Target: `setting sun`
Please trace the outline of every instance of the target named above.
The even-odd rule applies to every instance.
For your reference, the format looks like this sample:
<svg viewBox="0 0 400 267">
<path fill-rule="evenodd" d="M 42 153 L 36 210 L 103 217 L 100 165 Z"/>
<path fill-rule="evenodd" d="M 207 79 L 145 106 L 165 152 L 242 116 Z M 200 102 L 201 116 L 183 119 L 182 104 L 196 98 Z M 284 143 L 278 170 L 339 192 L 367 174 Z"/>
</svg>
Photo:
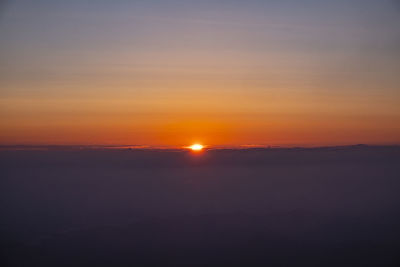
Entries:
<svg viewBox="0 0 400 267">
<path fill-rule="evenodd" d="M 188 147 L 190 148 L 190 149 L 194 151 L 201 151 L 204 147 L 203 145 L 199 144 L 194 144 Z"/>
</svg>

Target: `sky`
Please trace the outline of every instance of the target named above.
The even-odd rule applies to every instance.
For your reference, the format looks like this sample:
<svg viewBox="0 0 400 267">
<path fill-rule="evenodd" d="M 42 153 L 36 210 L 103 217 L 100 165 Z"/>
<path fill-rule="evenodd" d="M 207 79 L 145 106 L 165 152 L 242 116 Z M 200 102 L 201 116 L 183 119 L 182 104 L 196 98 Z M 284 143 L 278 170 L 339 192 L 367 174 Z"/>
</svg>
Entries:
<svg viewBox="0 0 400 267">
<path fill-rule="evenodd" d="M 179 146 L 198 143 L 214 146 L 261 145 L 308 146 L 359 144 L 400 144 L 400 0 L 249 0 L 245 1 L 231 0 L 171 0 L 115 1 L 9 0 L 0 4 L 0 144 L 120 145 Z"/>
</svg>

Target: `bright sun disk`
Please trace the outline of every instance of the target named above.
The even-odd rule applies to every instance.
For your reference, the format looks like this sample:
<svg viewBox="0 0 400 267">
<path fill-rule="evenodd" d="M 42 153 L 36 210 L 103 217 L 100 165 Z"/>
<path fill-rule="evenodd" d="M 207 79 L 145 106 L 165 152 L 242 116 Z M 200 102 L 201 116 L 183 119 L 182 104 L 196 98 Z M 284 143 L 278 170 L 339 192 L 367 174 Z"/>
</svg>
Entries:
<svg viewBox="0 0 400 267">
<path fill-rule="evenodd" d="M 194 144 L 188 147 L 190 148 L 190 149 L 194 151 L 199 151 L 203 149 L 203 145 L 199 144 Z"/>
</svg>

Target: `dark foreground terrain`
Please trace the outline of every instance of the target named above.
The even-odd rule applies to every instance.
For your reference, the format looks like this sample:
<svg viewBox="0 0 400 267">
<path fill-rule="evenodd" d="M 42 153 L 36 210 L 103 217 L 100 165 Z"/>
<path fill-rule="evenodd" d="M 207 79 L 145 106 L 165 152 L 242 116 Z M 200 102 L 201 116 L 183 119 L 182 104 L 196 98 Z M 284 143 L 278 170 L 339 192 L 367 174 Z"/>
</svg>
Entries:
<svg viewBox="0 0 400 267">
<path fill-rule="evenodd" d="M 1 177 L 0 201 L 1 222 L 0 226 L 2 266 L 266 266 L 400 266 L 400 147 L 353 146 L 315 149 L 272 149 L 216 150 L 198 154 L 184 151 L 84 149 L 52 148 L 46 151 L 28 150 L 0 151 Z"/>
</svg>

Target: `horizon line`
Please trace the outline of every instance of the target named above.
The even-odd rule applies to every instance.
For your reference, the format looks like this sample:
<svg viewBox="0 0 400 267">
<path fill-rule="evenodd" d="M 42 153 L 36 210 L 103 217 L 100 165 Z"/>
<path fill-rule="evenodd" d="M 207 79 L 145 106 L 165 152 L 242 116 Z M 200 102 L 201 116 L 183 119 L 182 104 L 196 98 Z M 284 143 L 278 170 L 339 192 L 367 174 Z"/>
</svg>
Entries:
<svg viewBox="0 0 400 267">
<path fill-rule="evenodd" d="M 172 146 L 138 145 L 117 145 L 95 144 L 92 145 L 88 144 L 83 145 L 81 144 L 26 144 L 0 144 L 0 150 L 55 150 L 59 149 L 78 150 L 174 150 L 185 151 L 189 150 L 187 146 Z M 306 149 L 329 148 L 363 147 L 396 147 L 400 146 L 400 143 L 380 144 L 355 143 L 353 144 L 323 145 L 282 145 L 254 145 L 250 144 L 238 145 L 204 145 L 204 150 L 240 150 L 263 149 Z"/>
</svg>

